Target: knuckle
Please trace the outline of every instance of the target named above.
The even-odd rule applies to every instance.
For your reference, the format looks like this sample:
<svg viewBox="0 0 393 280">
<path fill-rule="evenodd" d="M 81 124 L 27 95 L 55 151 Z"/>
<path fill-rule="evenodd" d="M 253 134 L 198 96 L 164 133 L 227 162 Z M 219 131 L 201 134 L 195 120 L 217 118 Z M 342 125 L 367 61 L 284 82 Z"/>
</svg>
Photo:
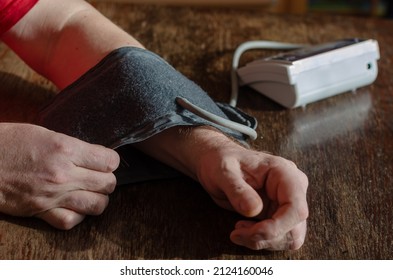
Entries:
<svg viewBox="0 0 393 280">
<path fill-rule="evenodd" d="M 113 150 L 110 150 L 110 152 L 108 156 L 107 157 L 107 163 L 106 161 L 109 171 L 112 171 L 117 169 L 120 163 L 120 157 L 118 153 Z"/>
<path fill-rule="evenodd" d="M 275 156 L 270 160 L 270 164 L 274 167 L 276 167 L 280 166 L 290 168 L 297 169 L 297 165 L 292 161 L 279 156 Z"/>
<path fill-rule="evenodd" d="M 34 215 L 41 212 L 46 211 L 48 207 L 47 202 L 46 200 L 41 197 L 33 197 L 35 198 L 31 198 L 28 206 L 26 210 L 25 208 L 26 213 L 29 213 L 29 215 Z"/>
<path fill-rule="evenodd" d="M 276 227 L 271 227 L 270 231 L 266 232 L 265 234 L 266 240 L 275 240 L 279 238 L 282 234 L 281 230 L 280 232 Z"/>
<path fill-rule="evenodd" d="M 303 236 L 304 237 L 292 238 L 292 239 L 290 243 L 289 244 L 288 249 L 291 250 L 296 250 L 300 249 L 303 245 L 305 241 L 305 237 Z M 293 233 L 291 236 L 293 237 Z"/>
<path fill-rule="evenodd" d="M 271 234 L 273 235 L 266 235 L 266 239 L 262 240 L 255 240 L 251 243 L 250 243 L 249 247 L 254 250 L 262 250 L 262 249 L 271 251 L 290 250 L 296 250 L 300 248 L 303 244 L 304 240 L 299 239 L 295 240 L 293 240 L 291 232 L 286 234 L 282 235 Z"/>
<path fill-rule="evenodd" d="M 297 165 L 296 164 L 296 163 L 291 160 L 286 160 L 286 162 L 290 167 L 298 169 Z"/>
<path fill-rule="evenodd" d="M 288 244 L 284 244 L 276 241 L 266 240 L 262 240 L 260 241 L 251 243 L 249 246 L 250 249 L 255 250 L 263 250 L 272 251 L 285 250 L 289 248 L 289 246 Z"/>
<path fill-rule="evenodd" d="M 56 185 L 60 185 L 65 184 L 68 180 L 69 179 L 65 171 L 61 170 L 57 168 L 54 168 L 48 175 L 46 179 L 46 180 L 52 184 Z"/>
<path fill-rule="evenodd" d="M 95 202 L 95 203 L 92 204 L 90 208 L 90 211 L 92 215 L 100 215 L 103 213 L 107 206 L 109 202 L 109 197 L 107 196 L 99 196 Z"/>
<path fill-rule="evenodd" d="M 100 146 L 96 145 L 93 149 L 91 149 L 89 156 L 92 162 L 99 162 L 103 163 L 105 167 L 103 171 L 111 172 L 115 170 L 116 170 L 120 163 L 120 157 L 116 151 Z"/>
<path fill-rule="evenodd" d="M 99 215 L 103 213 L 107 206 L 109 201 L 109 197 L 105 195 L 98 195 L 98 194 L 84 202 L 83 206 L 84 210 L 83 211 L 91 215 Z"/>
<path fill-rule="evenodd" d="M 307 206 L 308 205 L 303 205 L 305 206 L 302 206 L 297 209 L 297 213 L 299 221 L 304 221 L 308 219 L 309 215 L 309 210 Z"/>
<path fill-rule="evenodd" d="M 266 241 L 257 241 L 259 242 L 255 242 L 251 243 L 248 247 L 253 250 L 263 250 L 268 248 L 269 247 Z"/>
<path fill-rule="evenodd" d="M 77 223 L 75 217 L 76 216 L 72 213 L 66 213 L 68 214 L 64 214 L 60 220 L 59 219 L 57 227 L 60 229 L 65 230 L 69 230 L 73 228 Z"/>
<path fill-rule="evenodd" d="M 270 240 L 274 240 L 280 237 L 282 234 L 277 228 L 276 226 L 270 225 L 271 226 L 266 226 L 263 231 L 259 231 L 255 236 L 257 237 L 256 239 L 264 240 L 266 241 Z"/>
<path fill-rule="evenodd" d="M 309 182 L 308 178 L 306 174 L 300 171 L 300 173 L 299 177 L 302 183 L 302 185 L 305 191 L 308 189 Z"/>
<path fill-rule="evenodd" d="M 76 193 L 66 199 L 65 204 L 67 208 L 71 209 L 76 212 L 81 213 L 88 215 L 101 215 L 107 206 L 110 198 L 106 195 L 99 194 L 95 194 L 91 193 L 87 195 L 81 195 L 81 193 Z"/>
<path fill-rule="evenodd" d="M 110 174 L 109 175 L 109 181 L 106 188 L 106 192 L 109 194 L 113 193 L 115 189 L 117 184 L 117 180 L 114 174 L 112 173 Z"/>
<path fill-rule="evenodd" d="M 112 173 L 107 173 L 109 174 L 105 174 L 102 176 L 96 177 L 91 179 L 91 183 L 90 184 L 96 186 L 94 187 L 96 191 L 97 192 L 101 194 L 106 195 L 113 193 L 117 185 L 117 183 L 116 176 Z"/>
<path fill-rule="evenodd" d="M 302 246 L 304 244 L 304 240 L 302 239 L 296 239 L 298 240 L 293 240 L 293 243 L 292 241 L 289 247 L 289 250 L 299 250 Z"/>
<path fill-rule="evenodd" d="M 69 156 L 73 154 L 73 145 L 70 144 L 66 137 L 62 137 L 64 136 L 58 133 L 54 135 L 51 142 L 51 149 L 54 154 L 58 154 L 62 155 Z"/>
</svg>

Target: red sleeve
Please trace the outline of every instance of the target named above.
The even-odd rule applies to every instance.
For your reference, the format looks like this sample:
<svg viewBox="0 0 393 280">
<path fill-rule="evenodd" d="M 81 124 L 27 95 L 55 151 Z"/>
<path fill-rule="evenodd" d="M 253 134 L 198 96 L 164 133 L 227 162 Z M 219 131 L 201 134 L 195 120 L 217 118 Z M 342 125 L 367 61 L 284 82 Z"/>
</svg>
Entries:
<svg viewBox="0 0 393 280">
<path fill-rule="evenodd" d="M 21 19 L 39 0 L 0 0 L 0 36 L 7 31 Z"/>
</svg>

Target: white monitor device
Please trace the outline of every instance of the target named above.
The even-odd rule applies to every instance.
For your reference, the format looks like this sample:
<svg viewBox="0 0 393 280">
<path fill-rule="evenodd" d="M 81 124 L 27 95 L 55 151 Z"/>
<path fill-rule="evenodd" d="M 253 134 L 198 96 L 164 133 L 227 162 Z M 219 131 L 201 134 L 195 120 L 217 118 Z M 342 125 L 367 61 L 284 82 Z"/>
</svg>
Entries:
<svg viewBox="0 0 393 280">
<path fill-rule="evenodd" d="M 270 57 L 256 60 L 236 70 L 238 78 L 238 84 L 242 86 L 247 85 L 285 107 L 290 108 L 301 106 L 341 93 L 353 90 L 370 84 L 375 81 L 378 73 L 377 61 L 380 57 L 377 41 L 371 39 L 367 40 L 357 39 L 345 39 L 329 43 L 305 47 Z"/>
</svg>

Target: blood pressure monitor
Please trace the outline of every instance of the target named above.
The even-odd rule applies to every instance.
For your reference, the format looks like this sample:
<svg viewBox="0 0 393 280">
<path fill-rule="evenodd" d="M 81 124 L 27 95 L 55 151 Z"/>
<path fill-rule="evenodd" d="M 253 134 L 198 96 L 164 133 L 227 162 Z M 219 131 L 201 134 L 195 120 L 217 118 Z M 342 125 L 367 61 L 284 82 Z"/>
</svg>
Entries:
<svg viewBox="0 0 393 280">
<path fill-rule="evenodd" d="M 297 49 L 277 55 L 253 61 L 240 68 L 233 69 L 237 77 L 237 85 L 250 87 L 287 108 L 294 108 L 300 106 L 351 90 L 368 85 L 375 81 L 378 72 L 377 61 L 380 57 L 377 41 L 371 39 L 367 40 L 357 39 L 346 39 L 320 45 L 301 47 L 292 44 L 292 49 L 297 47 Z M 242 52 L 252 49 L 252 43 L 243 48 Z M 231 98 L 231 102 L 236 104 L 237 92 Z"/>
</svg>

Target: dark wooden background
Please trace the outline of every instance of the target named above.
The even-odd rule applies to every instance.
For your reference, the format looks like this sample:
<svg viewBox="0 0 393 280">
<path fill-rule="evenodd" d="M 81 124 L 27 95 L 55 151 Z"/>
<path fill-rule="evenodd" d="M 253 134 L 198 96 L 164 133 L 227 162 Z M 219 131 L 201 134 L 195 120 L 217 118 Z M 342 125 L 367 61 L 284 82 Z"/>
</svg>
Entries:
<svg viewBox="0 0 393 280">
<path fill-rule="evenodd" d="M 261 39 L 313 44 L 351 37 L 372 38 L 379 41 L 381 54 L 378 79 L 373 85 L 359 90 L 357 94 L 347 93 L 309 105 L 304 109 L 287 110 L 247 88 L 241 90 L 239 107 L 258 118 L 260 139 L 251 144 L 254 148 L 271 152 L 293 160 L 308 175 L 310 183 L 308 195 L 310 214 L 306 242 L 300 250 L 292 252 L 258 252 L 235 246 L 229 240 L 229 234 L 239 217 L 235 214 L 218 208 L 198 184 L 187 178 L 181 178 L 120 187 L 113 193 L 108 209 L 100 217 L 89 217 L 80 225 L 69 231 L 57 231 L 38 219 L 16 218 L 0 214 L 0 259 L 393 259 L 392 221 L 393 187 L 393 114 L 393 22 L 389 20 L 316 15 L 298 16 L 268 14 L 258 9 L 249 10 L 166 7 L 117 4 L 95 4 L 100 11 L 138 39 L 149 49 L 162 56 L 184 74 L 202 86 L 217 101 L 228 101 L 230 89 L 229 73 L 233 53 L 236 47 L 244 41 Z M 0 121 L 31 121 L 40 106 L 54 95 L 56 90 L 51 84 L 28 68 L 4 45 L 0 45 Z M 240 63 L 262 56 L 274 54 L 270 51 L 255 51 L 246 54 Z"/>
</svg>

